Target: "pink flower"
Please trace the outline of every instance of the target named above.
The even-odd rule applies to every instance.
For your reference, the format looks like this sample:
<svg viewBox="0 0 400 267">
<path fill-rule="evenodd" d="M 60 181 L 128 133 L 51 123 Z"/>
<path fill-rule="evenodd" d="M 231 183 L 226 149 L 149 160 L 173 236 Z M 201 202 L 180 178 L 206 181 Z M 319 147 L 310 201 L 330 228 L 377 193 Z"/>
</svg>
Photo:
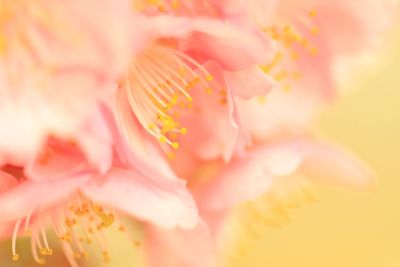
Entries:
<svg viewBox="0 0 400 267">
<path fill-rule="evenodd" d="M 204 224 L 199 224 L 194 230 L 163 230 L 149 225 L 145 236 L 146 248 L 150 266 L 158 266 L 162 264 L 167 267 L 180 266 L 185 267 L 212 266 L 223 257 L 235 256 L 235 240 L 242 230 L 251 232 L 253 227 L 256 223 L 279 225 L 288 211 L 283 206 L 297 205 L 295 196 L 301 193 L 306 197 L 311 198 L 303 187 L 309 181 L 314 181 L 360 189 L 370 188 L 371 174 L 367 167 L 349 153 L 328 144 L 307 138 L 289 138 L 272 144 L 266 144 L 253 148 L 244 156 L 233 159 L 229 164 L 225 164 L 221 161 L 212 165 L 210 171 L 206 171 L 208 163 L 199 168 L 189 184 L 195 196 Z M 235 207 L 242 203 L 250 203 L 254 200 L 254 205 L 246 209 L 244 214 L 239 214 L 235 228 L 228 225 Z M 277 210 L 279 206 L 283 210 Z"/>
<path fill-rule="evenodd" d="M 300 88 L 306 91 L 317 91 L 325 98 L 330 99 L 335 96 L 336 87 L 334 73 L 337 62 L 344 57 L 369 48 L 379 40 L 380 34 L 390 23 L 391 19 L 398 11 L 398 5 L 387 1 L 368 0 L 364 1 L 347 1 L 343 0 L 311 1 L 303 0 L 294 2 L 290 0 L 252 0 L 245 3 L 241 1 L 229 0 L 225 1 L 212 1 L 214 6 L 230 20 L 251 23 L 257 23 L 276 43 L 278 47 L 274 60 L 264 66 L 265 71 L 280 82 L 282 88 L 290 89 L 291 87 Z"/>
<path fill-rule="evenodd" d="M 238 127 L 237 116 L 234 106 L 233 95 L 244 98 L 268 93 L 272 85 L 271 80 L 256 66 L 271 53 L 266 40 L 239 27 L 227 25 L 219 18 L 209 17 L 176 17 L 169 15 L 142 16 L 143 35 L 148 37 L 148 45 L 132 59 L 132 64 L 128 69 L 126 78 L 122 81 L 118 94 L 116 109 L 119 125 L 127 138 L 132 141 L 135 129 L 140 124 L 148 133 L 164 144 L 162 149 L 169 151 L 169 147 L 177 149 L 181 143 L 193 153 L 208 158 L 222 157 L 229 159 L 237 147 L 241 134 Z M 200 136 L 196 133 L 200 129 L 204 130 Z M 189 131 L 188 138 L 183 136 Z M 196 143 L 192 142 L 192 138 L 196 138 Z"/>
<path fill-rule="evenodd" d="M 226 244 L 223 225 L 234 207 L 241 203 L 254 200 L 264 195 L 283 201 L 291 198 L 291 188 L 297 189 L 297 183 L 314 181 L 360 189 L 370 188 L 372 175 L 368 168 L 351 154 L 335 146 L 309 138 L 310 122 L 326 98 L 332 98 L 335 83 L 333 73 L 336 62 L 343 57 L 361 50 L 369 45 L 385 15 L 388 11 L 372 1 L 365 3 L 338 1 L 318 1 L 313 5 L 308 5 L 304 2 L 295 3 L 288 1 L 251 1 L 254 5 L 237 1 L 210 1 L 219 12 L 218 14 L 234 24 L 241 23 L 245 25 L 254 23 L 253 17 L 245 17 L 255 11 L 265 12 L 258 5 L 268 6 L 270 13 L 266 20 L 256 19 L 276 43 L 280 50 L 272 61 L 264 66 L 264 70 L 273 77 L 281 90 L 275 90 L 266 97 L 241 98 L 239 94 L 233 94 L 229 87 L 231 83 L 226 81 L 227 74 L 212 62 L 208 62 L 203 66 L 208 70 L 212 70 L 214 78 L 219 84 L 228 85 L 227 96 L 229 109 L 237 130 L 235 139 L 231 137 L 228 130 L 229 120 L 219 116 L 218 107 L 210 101 L 204 100 L 209 108 L 201 111 L 202 105 L 197 106 L 202 115 L 200 120 L 196 117 L 188 116 L 188 135 L 181 138 L 182 147 L 177 153 L 176 159 L 171 162 L 177 172 L 188 180 L 205 224 L 190 231 L 179 230 L 167 231 L 148 226 L 148 245 L 149 263 L 153 266 L 158 266 L 162 263 L 166 266 L 211 266 L 220 251 L 220 243 Z M 231 151 L 232 159 L 225 157 L 225 163 L 219 156 L 217 151 L 226 145 L 227 140 L 236 140 L 231 147 L 238 146 L 243 149 Z M 371 26 L 360 5 L 365 5 L 377 14 L 374 18 L 378 22 Z M 351 28 L 337 27 L 330 22 L 342 18 Z M 260 220 L 269 221 L 263 215 L 263 205 L 254 211 Z M 218 130 L 210 134 L 208 128 L 204 127 L 210 120 L 215 121 L 214 127 Z M 190 243 L 195 247 L 196 255 L 184 244 Z M 197 145 L 186 149 L 185 142 Z M 243 89 L 250 83 L 239 83 Z M 245 141 L 241 144 L 237 144 L 237 140 Z M 201 151 L 193 153 L 193 148 Z M 250 6 L 249 10 L 241 9 Z M 239 134 L 244 138 L 236 138 Z"/>
<path fill-rule="evenodd" d="M 46 146 L 33 161 L 24 166 L 2 165 L 0 171 L 1 178 L 0 191 L 0 236 L 12 236 L 12 246 L 13 260 L 20 259 L 16 247 L 16 238 L 30 231 L 32 254 L 36 262 L 42 263 L 45 256 L 52 254 L 44 229 L 50 224 L 59 238 L 67 258 L 72 266 L 77 266 L 76 257 L 81 257 L 87 253 L 83 245 L 96 239 L 103 251 L 104 257 L 108 259 L 107 245 L 101 232 L 118 220 L 118 211 L 143 221 L 147 221 L 160 227 L 169 228 L 175 227 L 192 228 L 197 224 L 197 211 L 191 196 L 186 187 L 185 182 L 177 178 L 151 143 L 142 140 L 143 149 L 138 153 L 129 150 L 123 140 L 118 135 L 108 113 L 104 109 L 98 117 L 90 120 L 91 125 L 86 128 L 91 139 L 86 139 L 84 132 L 77 143 L 70 143 L 51 138 L 46 142 Z M 112 130 L 110 139 L 104 139 L 104 132 Z M 96 153 L 100 156 L 95 160 Z"/>
<path fill-rule="evenodd" d="M 114 88 L 113 84 L 127 64 L 126 55 L 132 52 L 132 14 L 124 1 L 87 1 L 83 2 L 68 0 L 58 1 L 42 0 L 33 2 L 24 0 L 3 2 L 0 17 L 0 69 L 0 124 L 3 125 L 0 135 L 0 161 L 10 162 L 14 164 L 20 164 L 34 157 L 50 134 L 65 139 L 75 138 L 83 123 L 97 105 L 98 101 L 108 96 Z M 92 12 L 95 5 L 97 12 Z"/>
</svg>

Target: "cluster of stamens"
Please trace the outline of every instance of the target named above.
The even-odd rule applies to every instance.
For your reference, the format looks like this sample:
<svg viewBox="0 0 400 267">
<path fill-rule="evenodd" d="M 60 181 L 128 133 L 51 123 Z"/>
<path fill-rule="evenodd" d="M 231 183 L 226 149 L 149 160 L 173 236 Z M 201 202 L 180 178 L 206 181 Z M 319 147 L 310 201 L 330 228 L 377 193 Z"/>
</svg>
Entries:
<svg viewBox="0 0 400 267">
<path fill-rule="evenodd" d="M 183 127 L 179 121 L 181 116 L 193 109 L 193 98 L 190 93 L 193 89 L 200 89 L 210 95 L 213 91 L 211 84 L 213 78 L 204 67 L 187 55 L 172 48 L 156 45 L 137 56 L 128 71 L 125 82 L 126 97 L 131 109 L 148 133 L 158 139 L 160 143 L 164 143 L 175 149 L 179 148 L 179 143 L 176 141 L 179 135 L 183 135 L 187 133 L 187 128 Z"/>
<path fill-rule="evenodd" d="M 116 214 L 107 210 L 103 207 L 95 204 L 88 200 L 78 193 L 71 203 L 66 207 L 53 212 L 50 216 L 50 220 L 53 226 L 54 231 L 61 242 L 62 248 L 71 266 L 75 267 L 79 266 L 77 261 L 88 257 L 89 253 L 84 246 L 95 243 L 99 245 L 102 251 L 102 255 L 105 262 L 109 262 L 110 258 L 107 246 L 107 242 L 104 235 L 103 230 L 109 228 L 117 221 Z M 19 234 L 30 234 L 32 255 L 37 264 L 44 264 L 46 261 L 45 257 L 53 255 L 53 249 L 50 248 L 46 232 L 44 227 L 37 228 L 36 226 L 31 226 L 31 220 L 32 214 L 25 219 L 17 221 L 14 227 L 12 242 L 12 261 L 18 261 L 20 257 L 16 250 L 16 241 Z M 126 227 L 120 225 L 117 230 L 124 232 Z M 140 245 L 139 241 L 130 240 L 136 246 Z"/>
<path fill-rule="evenodd" d="M 304 50 L 313 56 L 317 55 L 318 50 L 309 40 L 306 35 L 314 35 L 318 34 L 318 28 L 313 23 L 313 19 L 317 14 L 315 9 L 312 9 L 308 12 L 306 21 L 308 32 L 303 31 L 295 27 L 288 24 L 281 26 L 276 26 L 276 25 L 263 29 L 272 39 L 281 44 L 281 48 L 275 55 L 269 64 L 262 66 L 262 69 L 267 73 L 272 75 L 276 81 L 281 82 L 283 91 L 291 91 L 291 86 L 290 81 L 295 81 L 301 79 L 301 71 L 292 66 L 295 64 L 287 64 L 282 68 L 278 68 L 281 66 L 281 62 L 289 60 L 289 61 L 297 61 L 300 56 L 299 51 Z"/>
</svg>

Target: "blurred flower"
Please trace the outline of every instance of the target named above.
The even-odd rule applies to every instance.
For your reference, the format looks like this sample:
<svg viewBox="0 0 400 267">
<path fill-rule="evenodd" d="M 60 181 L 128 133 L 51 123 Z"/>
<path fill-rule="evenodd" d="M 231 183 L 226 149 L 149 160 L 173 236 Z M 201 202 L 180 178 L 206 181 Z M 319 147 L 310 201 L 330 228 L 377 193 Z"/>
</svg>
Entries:
<svg viewBox="0 0 400 267">
<path fill-rule="evenodd" d="M 171 164 L 180 175 L 188 180 L 204 222 L 194 230 L 162 230 L 149 225 L 147 230 L 149 262 L 152 266 L 192 266 L 212 266 L 220 254 L 221 244 L 226 246 L 223 226 L 233 208 L 244 202 L 255 200 L 264 195 L 272 195 L 278 202 L 292 199 L 291 190 L 300 191 L 303 181 L 315 181 L 361 189 L 370 188 L 372 175 L 368 168 L 351 154 L 333 145 L 310 138 L 310 122 L 326 99 L 333 99 L 335 87 L 334 68 L 339 59 L 368 48 L 388 17 L 389 8 L 376 2 L 316 1 L 312 5 L 303 1 L 296 3 L 289 1 L 250 1 L 246 3 L 238 1 L 210 1 L 220 17 L 226 19 L 230 25 L 241 25 L 242 29 L 255 29 L 251 24 L 257 23 L 275 43 L 278 50 L 271 62 L 261 67 L 275 82 L 278 88 L 265 97 L 253 97 L 248 99 L 230 95 L 229 81 L 225 84 L 231 103 L 230 108 L 243 142 L 239 145 L 242 149 L 234 150 L 233 158 L 226 157 L 224 162 L 217 153 L 210 152 L 221 148 L 229 138 L 228 131 L 223 127 L 225 119 L 218 118 L 214 109 L 203 111 L 199 104 L 196 116 L 205 114 L 200 120 L 194 116 L 188 117 L 188 135 L 181 138 L 182 147 Z M 218 71 L 218 66 L 206 62 L 205 67 L 213 70 L 215 80 L 222 80 L 228 76 L 225 71 Z M 205 124 L 218 119 L 213 125 L 220 130 L 221 138 L 209 134 Z M 254 206 L 252 212 L 257 215 L 258 220 L 270 220 L 263 213 L 263 204 Z M 250 79 L 237 83 L 244 89 L 255 80 Z M 372 23 L 370 13 L 364 13 L 365 8 L 376 14 Z M 347 25 L 339 27 L 333 22 L 338 20 Z M 205 101 L 208 107 L 213 104 L 209 101 Z M 195 251 L 187 247 L 188 242 Z"/>
<path fill-rule="evenodd" d="M 22 163 L 34 157 L 50 134 L 65 139 L 71 138 L 78 134 L 82 124 L 96 106 L 98 101 L 111 93 L 116 79 L 126 65 L 126 56 L 132 49 L 132 17 L 124 1 L 86 1 L 82 2 L 69 0 L 55 2 L 47 0 L 32 1 L 19 0 L 15 1 L 2 1 L 0 9 L 0 66 L 1 70 L 0 81 L 0 123 L 3 127 L 0 133 L 0 162 Z M 101 14 L 102 20 L 93 9 L 94 5 Z"/>
<path fill-rule="evenodd" d="M 33 161 L 24 166 L 1 165 L 0 212 L 0 235 L 5 236 L 12 236 L 12 246 L 13 260 L 19 260 L 19 255 L 16 249 L 16 238 L 20 235 L 29 233 L 31 240 L 32 255 L 37 263 L 45 262 L 43 257 L 52 254 L 46 235 L 45 228 L 50 224 L 61 241 L 65 253 L 72 266 L 77 266 L 76 259 L 88 254 L 83 244 L 97 241 L 103 251 L 105 260 L 108 260 L 108 250 L 102 234 L 103 229 L 112 225 L 118 219 L 116 211 L 121 212 L 166 228 L 176 227 L 191 228 L 197 224 L 197 214 L 195 205 L 183 181 L 177 178 L 159 156 L 157 150 L 151 149 L 151 144 L 148 144 L 148 157 L 139 156 L 128 150 L 122 139 L 112 134 L 108 128 L 112 122 L 108 122 L 100 111 L 90 121 L 86 132 L 91 132 L 90 139 L 86 139 L 84 133 L 78 143 L 61 141 L 51 137 L 41 152 Z M 91 158 L 84 155 L 81 147 L 90 151 L 89 156 L 98 155 L 98 166 L 90 163 Z M 157 159 L 157 166 L 150 161 Z M 145 140 L 142 146 L 146 146 Z"/>
<path fill-rule="evenodd" d="M 156 15 L 143 18 L 142 27 L 148 31 L 149 41 L 147 46 L 133 58 L 127 74 L 119 89 L 116 112 L 120 128 L 130 141 L 134 142 L 131 131 L 136 127 L 137 122 L 161 143 L 165 143 L 176 150 L 179 146 L 179 137 L 189 132 L 189 138 L 196 138 L 196 142 L 189 148 L 193 151 L 208 149 L 216 143 L 224 143 L 217 147 L 212 148 L 214 152 L 202 152 L 222 155 L 227 159 L 232 155 L 239 136 L 232 96 L 247 97 L 268 93 L 273 84 L 269 78 L 256 66 L 272 53 L 268 42 L 240 28 L 227 25 L 220 19 L 195 17 L 176 17 L 169 15 Z M 202 136 L 197 135 L 198 129 L 202 129 Z M 169 146 L 163 146 L 165 151 Z"/>
<path fill-rule="evenodd" d="M 146 242 L 153 266 L 207 266 L 214 263 L 221 247 L 226 241 L 223 231 L 226 220 L 236 206 L 267 194 L 287 196 L 286 187 L 296 187 L 297 180 L 315 180 L 362 188 L 368 187 L 371 175 L 363 164 L 343 150 L 310 137 L 310 121 L 327 99 L 333 99 L 335 88 L 334 68 L 338 60 L 367 47 L 387 17 L 387 6 L 369 0 L 364 2 L 328 1 L 251 0 L 246 2 L 233 0 L 215 1 L 88 1 L 80 3 L 72 0 L 58 1 L 40 0 L 33 3 L 20 0 L 1 4 L 0 11 L 0 66 L 3 70 L 1 77 L 0 122 L 3 126 L 0 139 L 0 236 L 12 236 L 13 259 L 17 261 L 16 238 L 29 230 L 33 257 L 39 263 L 52 253 L 44 230 L 46 225 L 52 225 L 71 264 L 77 266 L 76 259 L 87 254 L 83 244 L 96 239 L 108 260 L 107 247 L 101 231 L 118 220 L 116 211 L 128 214 L 143 222 L 147 230 Z M 253 213 L 265 220 L 258 208 Z M 197 207 L 201 218 L 199 223 Z"/>
</svg>

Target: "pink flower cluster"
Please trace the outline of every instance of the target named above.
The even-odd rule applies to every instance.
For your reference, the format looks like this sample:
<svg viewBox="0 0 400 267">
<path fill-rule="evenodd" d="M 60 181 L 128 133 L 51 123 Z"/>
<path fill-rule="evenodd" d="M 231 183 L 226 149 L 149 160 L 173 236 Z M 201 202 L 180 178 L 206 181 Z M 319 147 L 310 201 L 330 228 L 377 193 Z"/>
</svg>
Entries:
<svg viewBox="0 0 400 267">
<path fill-rule="evenodd" d="M 151 266 L 207 266 L 214 261 L 219 229 L 229 211 L 238 204 L 255 198 L 273 189 L 276 181 L 302 175 L 308 179 L 319 180 L 362 188 L 369 186 L 370 174 L 363 164 L 349 154 L 334 146 L 312 138 L 309 127 L 319 108 L 335 98 L 334 68 L 338 61 L 370 46 L 388 22 L 392 6 L 377 0 L 352 1 L 344 0 L 217 0 L 151 0 L 59 0 L 9 0 L 1 2 L 0 11 L 0 236 L 12 238 L 12 260 L 18 260 L 16 237 L 30 235 L 33 259 L 41 264 L 52 252 L 45 231 L 49 225 L 54 230 L 71 265 L 76 267 L 78 258 L 85 256 L 84 244 L 97 240 L 108 261 L 107 246 L 102 235 L 102 230 L 120 221 L 120 214 L 130 215 L 145 226 Z M 193 256 L 202 249 L 202 259 Z"/>
</svg>

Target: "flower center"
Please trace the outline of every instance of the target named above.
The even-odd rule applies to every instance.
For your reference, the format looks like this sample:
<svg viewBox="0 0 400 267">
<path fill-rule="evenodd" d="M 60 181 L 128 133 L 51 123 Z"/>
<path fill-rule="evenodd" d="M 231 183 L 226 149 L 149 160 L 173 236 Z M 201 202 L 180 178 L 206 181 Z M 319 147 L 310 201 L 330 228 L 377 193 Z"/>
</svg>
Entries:
<svg viewBox="0 0 400 267">
<path fill-rule="evenodd" d="M 159 45 L 155 45 L 145 51 L 136 57 L 134 61 L 131 65 L 122 88 L 128 102 L 131 110 L 148 133 L 158 139 L 160 143 L 164 143 L 175 149 L 179 148 L 179 143 L 175 141 L 179 134 L 186 134 L 187 130 L 179 121 L 180 116 L 192 109 L 194 100 L 189 92 L 194 89 L 201 89 L 210 95 L 213 90 L 210 84 L 213 78 L 206 69 L 190 57 L 183 53 L 172 48 Z"/>
<path fill-rule="evenodd" d="M 110 259 L 107 242 L 103 231 L 115 224 L 116 221 L 120 222 L 115 213 L 108 210 L 101 206 L 96 204 L 85 198 L 82 194 L 78 192 L 66 202 L 69 204 L 48 214 L 40 215 L 41 221 L 36 220 L 38 216 L 34 216 L 31 214 L 24 219 L 18 220 L 14 226 L 12 241 L 12 261 L 18 261 L 20 257 L 16 250 L 16 240 L 19 235 L 25 233 L 30 235 L 31 243 L 31 249 L 34 260 L 41 265 L 46 262 L 45 257 L 53 254 L 53 249 L 50 247 L 45 229 L 45 225 L 50 221 L 54 231 L 61 242 L 62 248 L 71 266 L 78 266 L 77 260 L 88 257 L 88 253 L 85 246 L 95 243 L 101 248 L 104 261 L 109 263 Z M 135 246 L 140 246 L 139 241 L 133 240 L 126 233 L 126 235 Z M 117 230 L 122 232 L 126 232 L 126 228 L 121 223 Z"/>
<path fill-rule="evenodd" d="M 264 31 L 279 44 L 279 49 L 270 63 L 261 67 L 265 72 L 272 75 L 276 81 L 281 82 L 282 88 L 285 91 L 290 91 L 291 87 L 291 82 L 301 78 L 301 71 L 296 67 L 296 63 L 300 58 L 300 57 L 308 54 L 314 56 L 317 54 L 318 50 L 312 43 L 310 40 L 314 35 L 318 34 L 318 28 L 315 26 L 314 19 L 317 14 L 316 9 L 310 9 L 305 16 L 299 16 L 289 15 L 289 17 L 293 17 L 293 22 L 280 25 L 274 25 L 264 28 Z"/>
</svg>

